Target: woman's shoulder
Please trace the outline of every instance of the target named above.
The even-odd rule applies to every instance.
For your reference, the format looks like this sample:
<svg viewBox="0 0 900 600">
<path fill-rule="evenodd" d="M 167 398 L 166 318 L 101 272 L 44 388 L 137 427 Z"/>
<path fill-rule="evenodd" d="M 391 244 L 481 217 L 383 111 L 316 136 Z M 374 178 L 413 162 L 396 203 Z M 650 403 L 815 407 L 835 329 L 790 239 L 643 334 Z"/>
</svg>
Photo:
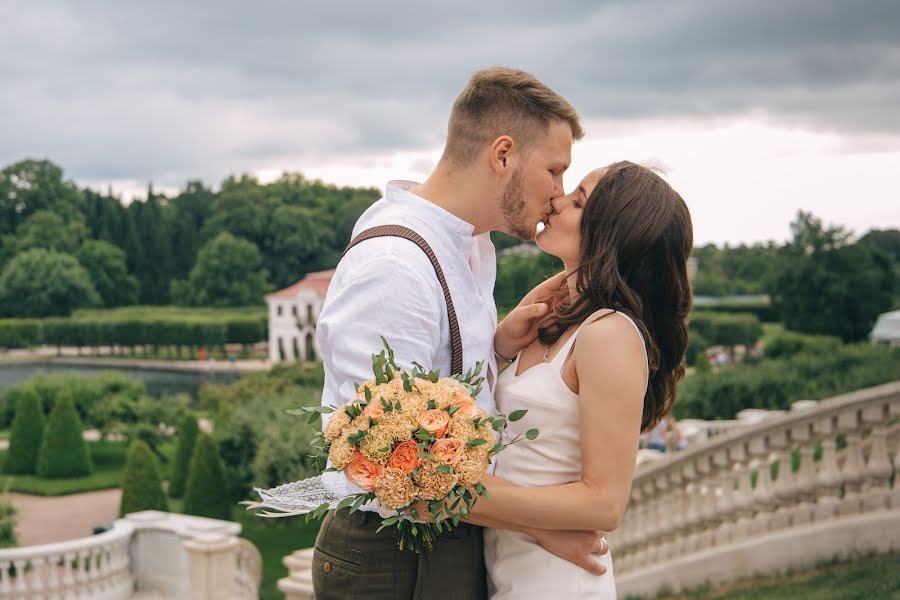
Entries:
<svg viewBox="0 0 900 600">
<path fill-rule="evenodd" d="M 602 312 L 584 325 L 579 333 L 575 343 L 575 352 L 576 362 L 579 355 L 589 357 L 593 363 L 596 359 L 614 359 L 613 363 L 619 363 L 622 358 L 630 358 L 640 359 L 641 364 L 646 361 L 645 344 L 640 332 L 633 320 L 628 316 L 621 312 L 609 310 Z"/>
</svg>

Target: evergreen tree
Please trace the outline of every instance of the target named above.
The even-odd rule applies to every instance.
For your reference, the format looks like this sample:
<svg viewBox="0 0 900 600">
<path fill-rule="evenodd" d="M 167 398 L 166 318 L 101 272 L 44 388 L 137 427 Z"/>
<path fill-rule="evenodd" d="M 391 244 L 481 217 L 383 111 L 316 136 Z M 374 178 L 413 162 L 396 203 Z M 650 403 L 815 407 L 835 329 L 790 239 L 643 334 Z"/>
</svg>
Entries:
<svg viewBox="0 0 900 600">
<path fill-rule="evenodd" d="M 54 408 L 46 425 L 37 465 L 37 475 L 41 477 L 56 478 L 76 477 L 89 475 L 92 470 L 87 446 L 83 438 L 83 427 L 75 407 L 74 399 L 70 391 L 64 390 L 59 392 L 55 400 Z"/>
<path fill-rule="evenodd" d="M 216 443 L 209 434 L 201 432 L 198 436 L 193 453 L 186 488 L 183 509 L 183 513 L 194 515 L 227 520 L 231 520 L 232 504 L 227 492 L 223 465 Z"/>
<path fill-rule="evenodd" d="M 156 458 L 148 445 L 140 440 L 135 440 L 130 444 L 126 462 L 119 513 L 120 518 L 129 513 L 145 510 L 152 510 L 169 511 L 168 503 L 162 488 L 162 483 Z"/>
<path fill-rule="evenodd" d="M 4 473 L 11 474 L 31 474 L 35 473 L 39 453 L 43 438 L 45 419 L 41 399 L 36 390 L 29 386 L 21 391 L 16 400 L 15 413 L 12 424 L 9 449 L 6 461 L 4 465 Z"/>
<path fill-rule="evenodd" d="M 171 497 L 176 498 L 183 497 L 192 456 L 199 430 L 197 417 L 190 413 L 184 417 L 178 431 L 178 440 L 172 478 L 169 484 L 168 492 Z"/>
</svg>

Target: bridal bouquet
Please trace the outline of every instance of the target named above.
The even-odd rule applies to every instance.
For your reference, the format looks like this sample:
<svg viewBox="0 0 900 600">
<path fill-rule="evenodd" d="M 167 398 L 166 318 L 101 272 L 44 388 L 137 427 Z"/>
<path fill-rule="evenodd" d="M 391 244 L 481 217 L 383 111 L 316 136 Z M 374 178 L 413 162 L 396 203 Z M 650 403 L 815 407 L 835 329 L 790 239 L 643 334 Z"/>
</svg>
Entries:
<svg viewBox="0 0 900 600">
<path fill-rule="evenodd" d="M 288 411 L 294 414 L 307 414 L 311 425 L 322 414 L 330 414 L 325 430 L 314 441 L 318 460 L 327 456 L 331 463 L 329 470 L 341 471 L 348 481 L 364 491 L 335 501 L 326 500 L 311 510 L 294 510 L 292 514 L 306 512 L 307 520 L 322 516 L 328 509 L 349 507 L 352 512 L 374 499 L 393 514 L 383 519 L 381 528 L 395 526 L 399 548 L 430 549 L 436 536 L 444 530 L 453 528 L 466 518 L 478 497 L 489 493 L 481 481 L 494 455 L 524 437 L 520 436 L 506 443 L 495 440 L 495 432 L 503 431 L 508 421 L 520 420 L 527 411 L 519 410 L 506 415 L 490 416 L 476 405 L 474 398 L 482 390 L 481 362 L 464 374 L 441 378 L 438 371 L 427 371 L 416 362 L 411 372 L 400 370 L 388 342 L 382 338 L 385 349 L 373 358 L 374 379 L 357 386 L 357 395 L 341 407 L 302 407 Z M 286 511 L 290 506 L 273 501 L 279 494 L 279 488 L 267 491 L 257 490 L 266 501 L 252 506 Z M 435 519 L 433 523 L 418 522 L 421 516 L 417 507 L 426 506 Z M 524 434 L 525 439 L 536 439 L 539 430 L 531 429 Z"/>
</svg>

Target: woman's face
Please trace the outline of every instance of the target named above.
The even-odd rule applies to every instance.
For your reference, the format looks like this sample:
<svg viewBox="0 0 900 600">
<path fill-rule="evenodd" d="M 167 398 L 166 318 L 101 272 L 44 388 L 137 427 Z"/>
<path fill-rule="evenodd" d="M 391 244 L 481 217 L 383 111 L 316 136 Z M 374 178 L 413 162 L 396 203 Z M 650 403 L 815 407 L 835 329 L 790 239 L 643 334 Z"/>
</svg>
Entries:
<svg viewBox="0 0 900 600">
<path fill-rule="evenodd" d="M 580 256 L 580 224 L 584 207 L 596 185 L 605 172 L 604 167 L 591 172 L 583 178 L 577 188 L 569 194 L 554 198 L 551 202 L 552 211 L 543 218 L 544 228 L 536 237 L 536 244 L 543 251 L 561 259 L 568 268 L 578 264 Z"/>
</svg>

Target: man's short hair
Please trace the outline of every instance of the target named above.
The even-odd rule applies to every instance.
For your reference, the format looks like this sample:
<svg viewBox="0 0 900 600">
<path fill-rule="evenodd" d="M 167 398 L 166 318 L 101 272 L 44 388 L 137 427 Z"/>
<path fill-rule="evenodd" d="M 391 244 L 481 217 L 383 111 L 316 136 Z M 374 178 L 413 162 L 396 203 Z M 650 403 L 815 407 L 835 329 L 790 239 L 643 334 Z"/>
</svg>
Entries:
<svg viewBox="0 0 900 600">
<path fill-rule="evenodd" d="M 526 155 L 534 142 L 543 138 L 553 121 L 567 123 L 571 128 L 574 140 L 582 139 L 584 133 L 578 113 L 571 104 L 532 75 L 524 71 L 497 66 L 475 72 L 454 103 L 448 125 L 448 133 L 444 156 L 458 166 L 463 167 L 469 166 L 486 145 L 502 135 L 509 135 Z"/>
</svg>

